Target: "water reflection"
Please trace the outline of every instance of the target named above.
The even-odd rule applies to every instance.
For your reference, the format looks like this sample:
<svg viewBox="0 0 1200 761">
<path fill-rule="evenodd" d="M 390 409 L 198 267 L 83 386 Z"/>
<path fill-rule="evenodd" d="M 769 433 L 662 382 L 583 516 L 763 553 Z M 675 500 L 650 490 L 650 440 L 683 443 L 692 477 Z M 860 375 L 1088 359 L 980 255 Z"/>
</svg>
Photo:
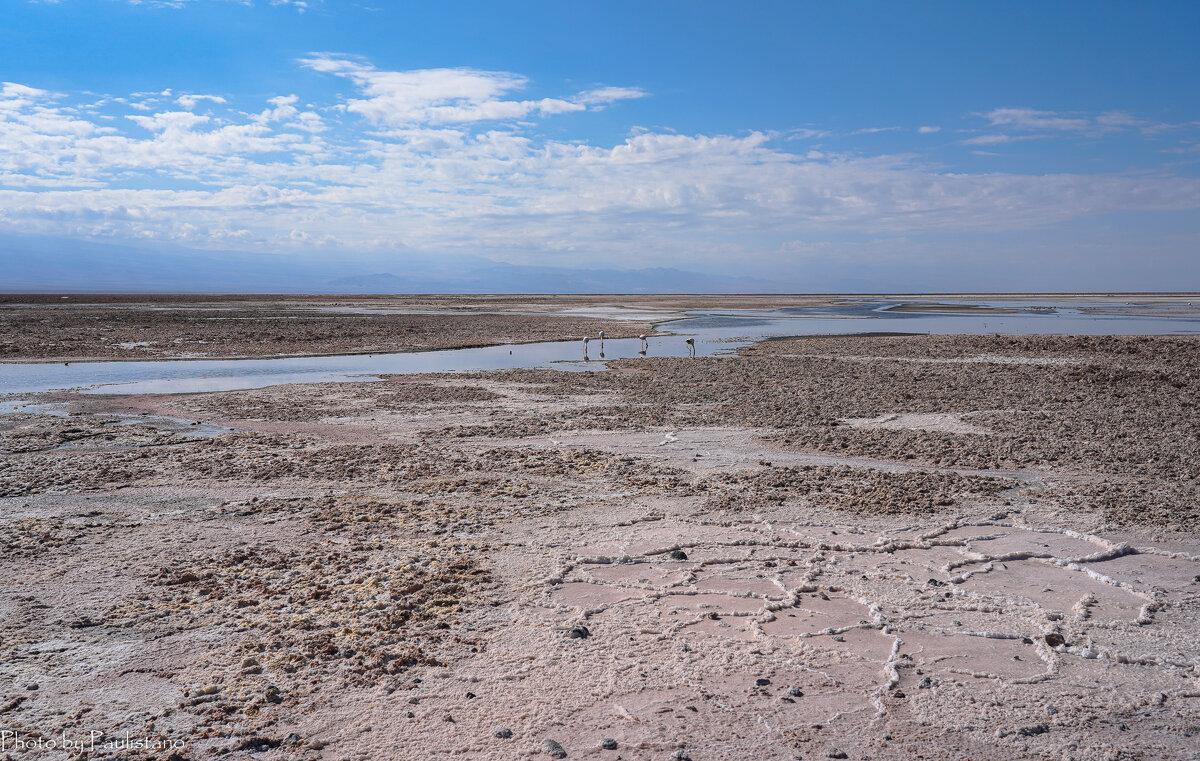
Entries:
<svg viewBox="0 0 1200 761">
<path fill-rule="evenodd" d="M 1145 305 L 1137 306 L 1139 315 L 1118 314 L 1123 305 L 1112 302 L 1073 302 L 1067 305 L 1033 301 L 973 301 L 979 308 L 1007 310 L 960 313 L 895 311 L 903 302 L 892 300 L 856 300 L 830 307 L 794 308 L 771 312 L 716 310 L 692 312 L 690 318 L 662 325 L 675 335 L 621 339 L 604 338 L 425 352 L 251 360 L 195 360 L 0 364 L 0 393 L 11 394 L 87 387 L 90 393 L 179 393 L 257 388 L 280 384 L 376 379 L 377 374 L 443 372 L 549 367 L 567 371 L 604 370 L 601 360 L 655 356 L 679 357 L 715 355 L 763 339 L 788 336 L 891 332 L 945 334 L 1020 334 L 1131 335 L 1200 333 L 1200 320 Z M 588 354 L 598 346 L 597 360 Z"/>
</svg>

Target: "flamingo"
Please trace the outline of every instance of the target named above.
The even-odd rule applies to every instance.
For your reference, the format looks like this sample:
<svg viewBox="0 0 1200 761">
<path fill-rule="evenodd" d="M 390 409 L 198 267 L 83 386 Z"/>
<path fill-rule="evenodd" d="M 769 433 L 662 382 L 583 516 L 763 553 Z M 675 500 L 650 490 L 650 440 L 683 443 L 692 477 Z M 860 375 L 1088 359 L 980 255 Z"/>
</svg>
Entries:
<svg viewBox="0 0 1200 761">
<path fill-rule="evenodd" d="M 646 352 L 648 348 L 648 343 L 647 336 L 643 334 L 638 336 L 641 342 L 642 348 L 642 353 Z"/>
<path fill-rule="evenodd" d="M 695 357 L 695 338 L 689 338 L 684 341 L 688 345 L 689 357 Z"/>
<path fill-rule="evenodd" d="M 589 359 L 588 354 L 588 346 L 590 338 L 585 336 L 583 339 L 583 347 L 584 359 L 587 360 Z"/>
</svg>

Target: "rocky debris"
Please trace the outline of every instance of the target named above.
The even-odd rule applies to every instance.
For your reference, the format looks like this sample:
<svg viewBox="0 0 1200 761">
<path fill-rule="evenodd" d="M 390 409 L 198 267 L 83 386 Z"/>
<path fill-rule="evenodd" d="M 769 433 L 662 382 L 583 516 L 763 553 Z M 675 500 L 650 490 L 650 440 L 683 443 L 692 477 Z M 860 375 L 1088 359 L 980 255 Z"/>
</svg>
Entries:
<svg viewBox="0 0 1200 761">
<path fill-rule="evenodd" d="M 586 639 L 591 636 L 590 630 L 585 625 L 576 625 L 567 631 L 566 636 L 571 639 Z"/>
<path fill-rule="evenodd" d="M 543 434 L 566 428 L 645 430 L 645 425 L 740 426 L 772 430 L 775 441 L 788 448 L 932 465 L 992 469 L 1074 468 L 1107 475 L 1103 481 L 1077 496 L 1076 509 L 1097 513 L 1116 525 L 1153 524 L 1186 531 L 1200 525 L 1200 441 L 1193 433 L 1200 425 L 1192 400 L 1200 396 L 1200 340 L 1191 336 L 1136 337 L 1132 336 L 829 336 L 763 342 L 740 350 L 737 358 L 706 358 L 698 363 L 664 357 L 610 362 L 619 373 L 574 373 L 559 382 L 552 371 L 517 371 L 477 374 L 471 377 L 559 386 L 574 395 L 585 392 L 614 394 L 621 402 L 564 415 L 526 416 L 480 427 L 466 435 L 518 436 Z M 962 493 L 930 482 L 928 491 L 880 494 L 863 487 L 828 503 L 868 512 L 917 513 L 925 509 L 946 509 L 960 499 Z M 934 431 L 851 428 L 838 420 L 896 414 L 970 414 L 969 421 L 991 431 L 990 435 L 966 435 Z M 928 359 L 993 357 L 1064 360 L 1068 363 L 992 364 L 985 361 L 934 363 Z M 1074 494 L 1070 487 L 1055 495 Z"/>
<path fill-rule="evenodd" d="M 562 745 L 558 742 L 552 739 L 545 739 L 542 743 L 543 751 L 548 755 L 555 758 L 565 758 L 568 754 Z"/>
<path fill-rule="evenodd" d="M 952 506 L 966 499 L 978 499 L 996 494 L 1017 484 L 1013 480 L 927 471 L 893 472 L 870 468 L 853 468 L 845 466 L 793 466 L 773 468 L 750 473 L 724 474 L 708 478 L 705 483 L 709 495 L 705 504 L 714 509 L 745 511 L 760 509 L 767 505 L 778 505 L 792 499 L 802 499 L 809 503 L 854 513 L 903 514 L 920 515 Z"/>
<path fill-rule="evenodd" d="M 502 739 L 509 739 L 513 737 L 513 733 L 512 730 L 506 727 L 496 727 L 491 731 L 494 737 Z"/>
<path fill-rule="evenodd" d="M 600 748 L 604 750 L 616 750 L 618 747 L 618 742 L 613 738 L 603 738 L 600 742 Z"/>
<path fill-rule="evenodd" d="M 206 414 L 229 418 L 275 421 L 309 421 L 346 416 L 350 410 L 368 409 L 375 413 L 416 412 L 431 409 L 443 409 L 447 406 L 491 401 L 500 398 L 499 394 L 481 387 L 457 383 L 436 383 L 416 381 L 407 376 L 391 376 L 381 382 L 360 383 L 318 384 L 294 387 L 291 393 L 282 396 L 273 388 L 244 390 L 211 394 L 199 394 L 181 398 L 177 404 L 178 408 L 194 414 Z"/>
</svg>

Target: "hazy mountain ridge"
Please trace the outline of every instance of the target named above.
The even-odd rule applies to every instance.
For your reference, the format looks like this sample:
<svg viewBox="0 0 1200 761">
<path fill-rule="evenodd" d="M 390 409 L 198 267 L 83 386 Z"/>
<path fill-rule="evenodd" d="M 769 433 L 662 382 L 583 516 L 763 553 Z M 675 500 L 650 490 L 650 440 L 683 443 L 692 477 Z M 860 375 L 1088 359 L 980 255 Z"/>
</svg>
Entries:
<svg viewBox="0 0 1200 761">
<path fill-rule="evenodd" d="M 783 292 L 783 286 L 756 278 L 723 276 L 668 268 L 625 270 L 514 265 L 474 256 L 380 255 L 358 257 L 351 261 L 335 261 L 328 256 L 259 254 L 235 251 L 205 251 L 185 249 L 151 250 L 126 245 L 30 236 L 0 235 L 0 292 L 90 292 L 265 293 L 480 293 L 501 292 L 582 293 Z"/>
</svg>

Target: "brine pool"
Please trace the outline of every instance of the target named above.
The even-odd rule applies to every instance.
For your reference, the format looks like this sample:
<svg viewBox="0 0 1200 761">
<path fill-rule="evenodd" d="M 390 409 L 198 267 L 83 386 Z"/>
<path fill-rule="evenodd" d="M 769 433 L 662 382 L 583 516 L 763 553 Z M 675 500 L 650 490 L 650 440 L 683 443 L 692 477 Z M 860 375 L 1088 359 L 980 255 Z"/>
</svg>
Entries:
<svg viewBox="0 0 1200 761">
<path fill-rule="evenodd" d="M 259 388 L 278 384 L 375 380 L 378 375 L 546 368 L 574 371 L 605 369 L 604 360 L 636 358 L 643 356 L 688 357 L 686 338 L 694 339 L 697 357 L 729 353 L 746 344 L 778 337 L 875 333 L 1046 335 L 1179 335 L 1200 333 L 1200 321 L 1190 309 L 1180 316 L 1177 304 L 1150 305 L 1121 302 L 955 300 L 949 308 L 965 308 L 972 311 L 896 311 L 896 307 L 917 308 L 932 302 L 866 299 L 822 307 L 781 309 L 773 311 L 716 310 L 688 311 L 688 317 L 659 325 L 671 335 L 650 337 L 644 355 L 640 339 L 592 339 L 585 355 L 582 341 L 574 340 L 418 352 L 227 360 L 168 360 L 0 364 L 0 396 L 72 389 L 101 394 L 186 393 Z"/>
</svg>

